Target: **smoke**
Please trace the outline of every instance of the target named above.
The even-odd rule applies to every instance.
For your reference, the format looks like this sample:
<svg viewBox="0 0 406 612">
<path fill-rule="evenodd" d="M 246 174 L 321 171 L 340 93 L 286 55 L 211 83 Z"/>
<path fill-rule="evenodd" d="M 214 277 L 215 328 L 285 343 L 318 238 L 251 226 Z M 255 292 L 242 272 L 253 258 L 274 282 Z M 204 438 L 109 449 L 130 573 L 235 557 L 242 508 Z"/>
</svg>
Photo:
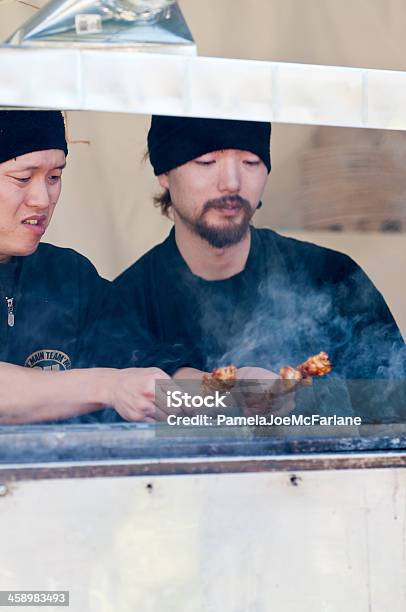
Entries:
<svg viewBox="0 0 406 612">
<path fill-rule="evenodd" d="M 363 272 L 354 266 L 353 274 L 340 283 L 321 282 L 315 284 L 303 266 L 299 266 L 293 277 L 285 274 L 274 274 L 261 281 L 257 289 L 241 284 L 238 302 L 231 292 L 224 291 L 207 297 L 202 310 L 203 342 L 202 352 L 206 357 L 205 366 L 207 370 L 232 363 L 238 366 L 258 366 L 277 372 L 284 365 L 298 365 L 312 355 L 325 350 L 333 363 L 333 372 L 325 378 L 314 381 L 312 387 L 300 391 L 300 405 L 304 411 L 315 411 L 322 414 L 342 414 L 360 416 L 367 422 L 406 419 L 405 378 L 406 348 L 383 299 Z M 218 339 L 218 345 L 213 347 L 213 337 Z"/>
</svg>

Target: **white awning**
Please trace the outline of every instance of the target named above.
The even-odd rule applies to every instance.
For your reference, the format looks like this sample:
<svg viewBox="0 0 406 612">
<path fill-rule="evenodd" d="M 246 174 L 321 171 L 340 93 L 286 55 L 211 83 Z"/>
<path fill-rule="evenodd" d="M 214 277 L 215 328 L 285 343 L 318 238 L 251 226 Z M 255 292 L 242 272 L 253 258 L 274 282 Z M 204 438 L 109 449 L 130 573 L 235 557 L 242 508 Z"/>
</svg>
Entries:
<svg viewBox="0 0 406 612">
<path fill-rule="evenodd" d="M 270 120 L 275 122 L 406 130 L 406 72 L 273 62 L 141 53 L 118 50 L 95 50 L 66 48 L 27 48 L 2 45 L 0 49 L 0 106 L 16 107 L 51 108 L 69 110 L 84 110 L 211 117 L 223 117 L 234 119 Z"/>
</svg>

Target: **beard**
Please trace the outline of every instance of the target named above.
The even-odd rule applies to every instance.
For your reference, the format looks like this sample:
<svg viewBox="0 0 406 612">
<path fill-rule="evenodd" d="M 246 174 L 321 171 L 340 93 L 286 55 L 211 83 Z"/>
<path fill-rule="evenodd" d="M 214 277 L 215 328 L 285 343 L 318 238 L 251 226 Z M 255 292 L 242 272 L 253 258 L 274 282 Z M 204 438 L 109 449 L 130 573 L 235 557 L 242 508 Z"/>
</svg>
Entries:
<svg viewBox="0 0 406 612">
<path fill-rule="evenodd" d="M 226 196 L 208 201 L 204 204 L 202 212 L 195 218 L 191 218 L 181 211 L 172 203 L 172 205 L 177 214 L 192 231 L 215 248 L 223 248 L 237 244 L 247 235 L 249 228 L 251 219 L 255 211 L 252 208 L 249 202 L 240 196 L 237 195 L 233 196 Z M 224 218 L 223 222 L 216 224 L 210 224 L 207 220 L 207 212 L 213 209 L 218 210 L 226 209 L 231 207 L 239 209 L 242 213 L 242 217 L 238 220 L 230 218 Z"/>
</svg>

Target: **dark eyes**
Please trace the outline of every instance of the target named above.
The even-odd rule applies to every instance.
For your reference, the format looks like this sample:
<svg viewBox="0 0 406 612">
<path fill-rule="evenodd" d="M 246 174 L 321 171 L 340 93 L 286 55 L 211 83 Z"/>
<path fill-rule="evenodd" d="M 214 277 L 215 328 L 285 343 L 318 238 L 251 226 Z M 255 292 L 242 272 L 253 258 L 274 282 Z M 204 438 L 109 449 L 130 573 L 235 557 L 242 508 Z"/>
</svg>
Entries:
<svg viewBox="0 0 406 612">
<path fill-rule="evenodd" d="M 11 176 L 11 178 L 12 178 L 20 183 L 28 183 L 31 178 L 32 177 L 25 177 L 23 178 Z M 61 179 L 61 175 L 52 175 L 47 178 L 52 182 L 55 183 Z"/>
<path fill-rule="evenodd" d="M 10 178 L 14 178 L 12 179 L 16 180 L 21 183 L 25 183 L 29 181 L 30 177 L 26 178 L 12 177 Z"/>
<path fill-rule="evenodd" d="M 207 161 L 203 160 L 195 160 L 195 163 L 202 166 L 208 166 L 216 163 L 216 160 L 211 160 Z M 248 166 L 257 166 L 260 164 L 260 160 L 243 160 L 243 163 Z"/>
</svg>

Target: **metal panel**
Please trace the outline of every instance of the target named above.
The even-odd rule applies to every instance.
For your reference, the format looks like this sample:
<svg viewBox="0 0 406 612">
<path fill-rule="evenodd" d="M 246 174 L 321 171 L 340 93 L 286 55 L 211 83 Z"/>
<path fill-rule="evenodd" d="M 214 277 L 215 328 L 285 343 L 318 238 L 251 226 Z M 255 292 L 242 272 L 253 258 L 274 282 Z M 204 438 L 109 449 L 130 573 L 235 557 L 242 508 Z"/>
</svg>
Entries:
<svg viewBox="0 0 406 612">
<path fill-rule="evenodd" d="M 404 571 L 406 510 L 406 471 L 401 469 L 376 470 L 296 471 L 294 481 L 290 472 L 189 476 L 94 478 L 15 482 L 7 495 L 0 497 L 0 589 L 70 589 L 71 612 L 215 612 L 226 610 L 230 612 L 367 612 L 373 610 L 403 612 L 406 605 L 406 576 Z"/>
<path fill-rule="evenodd" d="M 140 0 L 129 1 L 123 0 L 50 0 L 12 35 L 7 42 L 11 44 L 50 46 L 102 48 L 118 47 L 126 50 L 151 52 L 196 54 L 196 50 L 193 39 L 176 0 Z"/>
<path fill-rule="evenodd" d="M 208 474 L 223 474 L 314 470 L 340 470 L 406 467 L 406 453 L 383 453 L 317 454 L 313 455 L 261 457 L 207 458 L 197 458 L 133 460 L 122 461 L 64 462 L 40 464 L 7 464 L 0 466 L 0 486 L 7 490 L 16 481 L 82 478 L 102 478 L 136 476 L 189 475 Z M 293 482 L 297 477 L 293 474 L 291 478 Z"/>
<path fill-rule="evenodd" d="M 209 436 L 205 428 L 181 428 L 174 430 L 167 427 L 123 423 L 107 425 L 88 425 L 6 426 L 0 427 L 0 464 L 93 461 L 168 459 L 193 458 L 215 458 L 314 454 L 327 453 L 351 453 L 365 451 L 401 451 L 406 449 L 406 433 L 404 424 L 362 426 L 358 432 L 342 427 L 281 427 L 257 428 L 239 427 L 219 428 Z"/>
</svg>

